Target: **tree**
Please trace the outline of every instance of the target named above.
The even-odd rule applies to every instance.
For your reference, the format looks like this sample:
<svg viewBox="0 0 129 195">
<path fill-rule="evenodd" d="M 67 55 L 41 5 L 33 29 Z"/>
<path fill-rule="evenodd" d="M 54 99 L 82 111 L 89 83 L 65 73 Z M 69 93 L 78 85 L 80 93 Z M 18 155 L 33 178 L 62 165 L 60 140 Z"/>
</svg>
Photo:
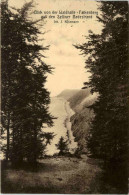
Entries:
<svg viewBox="0 0 129 195">
<path fill-rule="evenodd" d="M 8 8 L 7 2 L 3 2 L 1 6 L 1 28 L 2 26 L 1 35 L 2 33 L 1 40 L 1 49 L 2 53 L 1 57 L 2 65 L 2 75 L 1 73 L 2 79 L 2 102 L 2 125 L 2 133 L 1 131 L 2 135 L 5 131 L 6 129 L 6 134 L 7 146 L 5 152 L 6 150 L 6 159 L 7 161 L 9 157 L 10 141 L 10 126 L 12 113 L 11 98 L 12 94 L 11 93 L 13 83 L 12 70 L 13 63 L 12 62 L 12 52 L 14 51 L 11 51 L 11 37 L 13 37 L 13 35 L 11 29 L 11 24 L 10 19 L 12 15 L 12 14 Z M 10 61 L 10 66 L 8 66 L 8 64 Z"/>
<path fill-rule="evenodd" d="M 57 145 L 56 143 L 56 146 L 59 151 L 59 155 L 63 155 L 66 154 L 69 150 L 68 149 L 68 145 L 67 140 L 66 142 L 62 136 L 61 137 L 59 141 Z"/>
<path fill-rule="evenodd" d="M 45 87 L 46 80 L 47 78 L 46 74 L 52 72 L 52 68 L 43 61 L 44 57 L 43 52 L 49 49 L 49 45 L 45 47 L 41 45 L 41 35 L 45 34 L 39 29 L 43 26 L 43 21 L 39 20 L 33 21 L 30 17 L 30 13 L 33 7 L 33 2 L 25 3 L 21 9 L 11 8 L 8 7 L 8 1 L 2 3 L 2 35 L 1 39 L 2 49 L 2 121 L 3 133 L 7 130 L 7 142 L 6 159 L 10 158 L 12 161 L 16 161 L 17 163 L 22 162 L 24 158 L 27 158 L 29 162 L 31 160 L 35 164 L 38 157 L 42 154 L 44 149 L 45 143 L 43 144 L 44 138 L 48 138 L 46 141 L 52 139 L 53 135 L 50 133 L 47 134 L 43 133 L 43 129 L 44 123 L 51 127 L 53 124 L 52 117 L 48 110 L 48 106 L 50 101 L 49 93 Z"/>
<path fill-rule="evenodd" d="M 75 47 L 81 50 L 84 55 L 90 55 L 86 61 L 86 68 L 88 68 L 91 75 L 88 83 L 84 83 L 86 88 L 88 86 L 92 88 L 91 93 L 98 92 L 99 94 L 98 100 L 91 106 L 95 114 L 89 133 L 88 141 L 87 145 L 91 153 L 94 157 L 102 159 L 104 162 L 104 166 L 108 171 L 112 171 L 112 176 L 114 171 L 115 178 L 113 182 L 114 182 L 116 187 L 123 192 L 127 192 L 127 164 L 128 154 L 127 150 L 128 146 L 128 135 L 127 131 L 128 127 L 128 106 L 127 102 L 128 86 L 128 23 L 128 2 L 117 2 L 100 2 L 99 8 L 102 13 L 101 17 L 98 17 L 98 21 L 103 24 L 103 29 L 101 34 L 95 34 L 90 31 L 87 42 L 81 45 L 76 45 Z M 116 177 L 122 178 L 122 183 L 116 182 Z"/>
</svg>

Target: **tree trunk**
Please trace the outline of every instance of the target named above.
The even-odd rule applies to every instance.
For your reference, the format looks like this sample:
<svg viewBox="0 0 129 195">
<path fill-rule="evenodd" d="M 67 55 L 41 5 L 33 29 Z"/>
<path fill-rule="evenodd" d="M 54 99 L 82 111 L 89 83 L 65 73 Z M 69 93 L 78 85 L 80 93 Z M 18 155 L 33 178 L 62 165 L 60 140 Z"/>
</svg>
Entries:
<svg viewBox="0 0 129 195">
<path fill-rule="evenodd" d="M 10 127 L 10 112 L 8 112 L 8 118 L 7 131 L 7 144 L 6 157 L 6 161 L 8 161 L 9 157 L 9 152 L 10 138 L 10 131 L 9 133 Z"/>
<path fill-rule="evenodd" d="M 37 121 L 35 118 L 34 123 L 34 148 L 33 159 L 33 163 L 35 167 L 37 164 L 37 128 L 36 121 Z M 36 111 L 35 107 L 36 105 L 37 93 L 37 89 L 36 88 L 35 95 L 35 99 L 33 107 L 34 105 L 34 114 Z"/>
<path fill-rule="evenodd" d="M 34 130 L 34 160 L 33 158 L 34 161 L 33 162 L 35 167 L 37 164 L 37 132 L 35 124 L 34 127 L 35 125 Z"/>
</svg>

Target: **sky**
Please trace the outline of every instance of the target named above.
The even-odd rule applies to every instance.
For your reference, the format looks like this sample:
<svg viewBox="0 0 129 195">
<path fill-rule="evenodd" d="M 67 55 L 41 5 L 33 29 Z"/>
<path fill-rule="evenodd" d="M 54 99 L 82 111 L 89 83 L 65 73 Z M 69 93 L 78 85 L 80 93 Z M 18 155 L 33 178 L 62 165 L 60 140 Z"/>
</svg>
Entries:
<svg viewBox="0 0 129 195">
<path fill-rule="evenodd" d="M 86 57 L 80 55 L 80 51 L 76 49 L 73 45 L 85 43 L 86 41 L 85 35 L 87 37 L 89 29 L 96 33 L 100 33 L 102 28 L 100 23 L 97 20 L 96 15 L 92 15 L 92 19 L 79 20 L 79 23 L 64 23 L 64 19 L 62 23 L 54 23 L 54 19 L 48 19 L 50 18 L 45 19 L 46 23 L 43 30 L 48 32 L 44 36 L 43 45 L 50 45 L 50 49 L 44 53 L 47 58 L 43 61 L 55 68 L 52 75 L 48 75 L 46 86 L 50 92 L 51 96 L 55 96 L 65 89 L 81 89 L 84 82 L 88 81 L 89 74 L 84 67 L 85 67 L 85 61 Z M 61 10 L 64 11 L 68 10 L 69 11 L 98 11 L 99 16 L 101 12 L 97 10 L 97 5 L 96 1 L 76 0 L 76 4 L 74 0 L 36 0 L 36 3 L 34 9 L 35 10 L 43 13 L 45 11 L 53 11 L 53 10 L 57 11 Z M 25 1 L 23 0 L 9 0 L 9 5 L 17 7 L 21 7 Z M 42 14 L 34 14 L 33 16 L 35 19 L 40 18 Z"/>
</svg>

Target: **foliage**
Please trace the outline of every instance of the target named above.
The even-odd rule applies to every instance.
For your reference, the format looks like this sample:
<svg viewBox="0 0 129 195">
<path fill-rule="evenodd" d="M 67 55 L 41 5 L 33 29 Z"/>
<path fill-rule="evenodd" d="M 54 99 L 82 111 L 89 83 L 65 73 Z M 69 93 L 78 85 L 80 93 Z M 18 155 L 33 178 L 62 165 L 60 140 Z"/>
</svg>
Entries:
<svg viewBox="0 0 129 195">
<path fill-rule="evenodd" d="M 67 153 L 69 150 L 68 149 L 68 145 L 67 140 L 65 141 L 63 137 L 61 137 L 58 143 L 57 145 L 56 143 L 56 146 L 59 151 L 59 155 L 63 155 Z"/>
<path fill-rule="evenodd" d="M 95 118 L 93 119 L 88 138 L 88 142 L 87 145 L 93 157 L 99 158 L 103 160 L 105 169 L 111 172 L 114 166 L 119 167 L 114 169 L 116 178 L 115 177 L 114 182 L 116 179 L 118 174 L 118 170 L 121 169 L 119 177 L 123 179 L 121 183 L 115 182 L 115 185 L 123 192 L 127 192 L 127 166 L 128 154 L 127 150 L 128 144 L 128 135 L 127 131 L 128 127 L 128 106 L 127 102 L 128 84 L 128 21 L 128 2 L 117 2 L 110 1 L 106 2 L 99 2 L 99 8 L 102 14 L 97 20 L 103 24 L 103 29 L 101 34 L 95 34 L 90 31 L 87 38 L 87 42 L 81 45 L 76 45 L 75 47 L 81 50 L 84 55 L 88 56 L 86 60 L 86 68 L 91 74 L 90 78 L 88 83 L 84 83 L 86 88 L 88 86 L 92 88 L 91 93 L 98 92 L 99 94 L 98 100 L 91 107 L 95 114 Z"/>
<path fill-rule="evenodd" d="M 13 161 L 22 162 L 23 158 L 27 158 L 29 161 L 36 162 L 36 159 L 41 155 L 44 150 L 46 143 L 43 143 L 44 138 L 52 139 L 53 137 L 50 132 L 50 136 L 42 133 L 43 125 L 46 124 L 51 127 L 53 123 L 52 117 L 48 110 L 48 106 L 50 102 L 49 93 L 45 87 L 45 83 L 47 78 L 46 74 L 52 72 L 51 66 L 46 64 L 43 60 L 44 57 L 43 52 L 49 49 L 49 46 L 44 47 L 39 40 L 44 33 L 41 32 L 40 29 L 43 25 L 43 21 L 39 20 L 35 21 L 30 17 L 30 13 L 33 7 L 33 2 L 25 3 L 21 9 L 11 8 L 8 5 L 8 1 L 1 3 L 2 15 L 1 19 L 2 33 L 1 41 L 2 53 L 2 121 L 2 133 L 8 135 L 5 137 L 7 140 L 6 159 L 10 158 Z"/>
</svg>

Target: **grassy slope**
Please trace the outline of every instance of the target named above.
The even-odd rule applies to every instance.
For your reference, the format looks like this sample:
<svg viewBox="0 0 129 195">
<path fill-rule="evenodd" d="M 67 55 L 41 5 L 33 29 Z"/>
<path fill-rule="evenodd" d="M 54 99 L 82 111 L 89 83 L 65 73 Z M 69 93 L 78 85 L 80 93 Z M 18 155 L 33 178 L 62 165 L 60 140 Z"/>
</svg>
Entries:
<svg viewBox="0 0 129 195">
<path fill-rule="evenodd" d="M 98 193 L 99 183 L 100 185 L 99 178 L 99 174 L 100 170 L 97 165 L 94 161 L 88 158 L 81 159 L 66 157 L 55 157 L 57 158 L 52 158 L 41 160 L 43 161 L 39 163 L 37 170 L 32 171 L 26 167 L 17 169 L 12 169 L 11 167 L 5 168 L 7 169 L 2 168 L 3 172 L 2 173 L 2 193 L 54 193 L 71 194 L 69 193 L 75 194 L 73 193 L 79 194 Z"/>
</svg>

